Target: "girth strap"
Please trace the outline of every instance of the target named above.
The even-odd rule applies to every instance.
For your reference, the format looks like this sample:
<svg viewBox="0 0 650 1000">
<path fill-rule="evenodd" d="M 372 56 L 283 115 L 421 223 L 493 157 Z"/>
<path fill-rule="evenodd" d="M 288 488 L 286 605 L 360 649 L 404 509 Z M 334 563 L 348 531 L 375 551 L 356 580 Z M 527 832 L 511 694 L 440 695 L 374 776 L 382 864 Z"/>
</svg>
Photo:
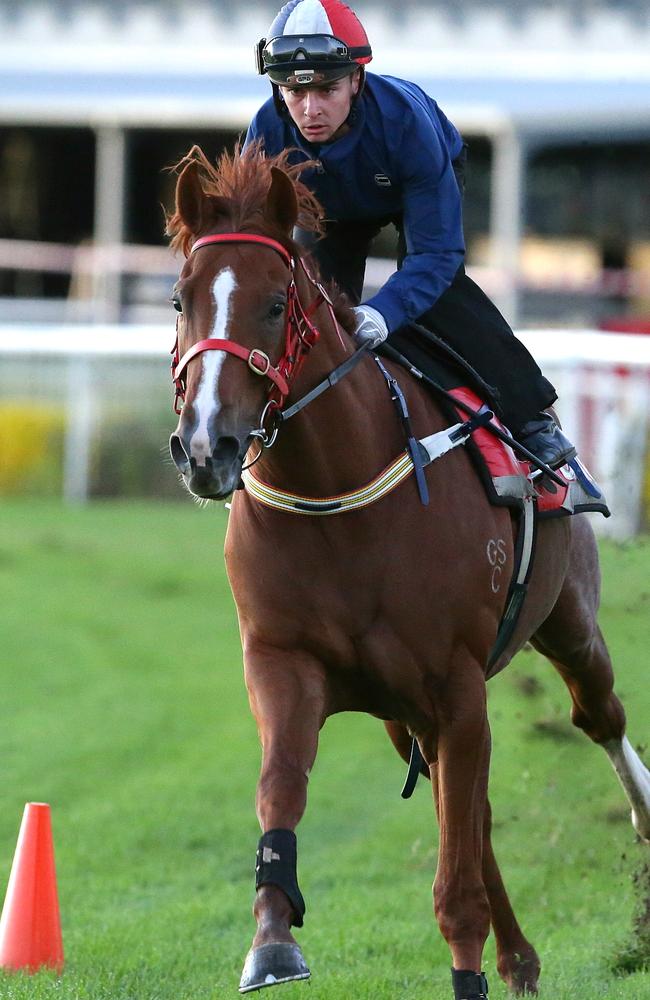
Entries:
<svg viewBox="0 0 650 1000">
<path fill-rule="evenodd" d="M 518 532 L 515 547 L 515 566 L 506 604 L 495 642 L 488 659 L 488 678 L 492 668 L 505 650 L 514 632 L 528 589 L 528 584 L 533 567 L 537 529 L 536 502 L 533 497 L 525 497 L 522 501 L 522 510 L 519 520 Z"/>
<path fill-rule="evenodd" d="M 422 772 L 422 767 L 424 761 L 417 739 L 413 737 L 412 741 L 410 759 L 406 778 L 401 793 L 402 798 L 407 799 L 411 797 L 416 786 L 419 776 Z"/>
</svg>

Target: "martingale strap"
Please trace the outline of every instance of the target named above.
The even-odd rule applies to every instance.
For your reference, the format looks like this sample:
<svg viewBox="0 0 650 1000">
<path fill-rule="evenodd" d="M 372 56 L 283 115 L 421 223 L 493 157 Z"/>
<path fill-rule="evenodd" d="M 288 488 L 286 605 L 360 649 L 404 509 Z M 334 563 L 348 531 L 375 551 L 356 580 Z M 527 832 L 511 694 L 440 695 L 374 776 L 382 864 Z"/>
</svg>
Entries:
<svg viewBox="0 0 650 1000">
<path fill-rule="evenodd" d="M 294 514 L 313 516 L 324 516 L 345 513 L 366 507 L 392 492 L 414 471 L 414 463 L 409 451 L 405 451 L 375 478 L 359 489 L 346 493 L 328 497 L 309 497 L 277 489 L 257 479 L 250 470 L 243 470 L 242 478 L 245 491 L 267 507 Z M 423 466 L 428 465 L 451 450 L 465 443 L 473 431 L 489 422 L 494 415 L 487 409 L 483 413 L 470 420 L 452 426 L 415 442 Z"/>
<path fill-rule="evenodd" d="M 424 470 L 423 461 L 418 444 L 412 430 L 410 416 L 404 395 L 397 381 L 388 371 L 377 355 L 374 359 L 387 383 L 392 399 L 396 406 L 407 439 L 408 451 L 412 460 L 415 477 L 421 501 L 424 506 L 429 505 L 429 495 Z"/>
</svg>

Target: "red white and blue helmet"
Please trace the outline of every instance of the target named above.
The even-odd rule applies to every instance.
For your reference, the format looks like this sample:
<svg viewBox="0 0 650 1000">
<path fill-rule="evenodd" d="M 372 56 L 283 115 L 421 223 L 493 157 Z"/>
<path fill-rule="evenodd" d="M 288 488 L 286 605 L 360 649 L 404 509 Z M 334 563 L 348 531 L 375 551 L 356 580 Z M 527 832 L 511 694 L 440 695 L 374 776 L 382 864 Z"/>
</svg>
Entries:
<svg viewBox="0 0 650 1000">
<path fill-rule="evenodd" d="M 350 74 L 357 68 L 371 61 L 372 52 L 365 30 L 354 12 L 340 0 L 288 0 L 270 26 L 267 36 L 259 41 L 256 51 L 258 73 L 267 73 L 273 83 L 282 86 L 317 85 L 336 80 Z"/>
</svg>

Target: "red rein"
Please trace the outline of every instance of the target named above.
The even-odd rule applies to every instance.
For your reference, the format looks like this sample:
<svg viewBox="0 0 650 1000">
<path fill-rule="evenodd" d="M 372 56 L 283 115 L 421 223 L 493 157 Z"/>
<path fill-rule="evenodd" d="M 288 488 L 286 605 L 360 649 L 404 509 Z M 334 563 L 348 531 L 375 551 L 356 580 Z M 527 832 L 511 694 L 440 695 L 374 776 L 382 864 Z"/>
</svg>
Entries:
<svg viewBox="0 0 650 1000">
<path fill-rule="evenodd" d="M 252 234 L 228 233 L 202 237 L 193 244 L 192 253 L 203 247 L 219 243 L 252 243 L 269 247 L 280 255 L 289 268 L 291 276 L 288 286 L 284 352 L 274 368 L 265 352 L 255 348 L 251 350 L 235 342 L 221 339 L 207 339 L 197 342 L 179 359 L 178 335 L 172 351 L 172 378 L 175 387 L 174 410 L 180 414 L 185 397 L 186 386 L 184 374 L 188 364 L 195 357 L 207 350 L 219 350 L 232 354 L 246 362 L 253 373 L 268 378 L 271 383 L 269 390 L 269 401 L 277 409 L 281 408 L 298 373 L 307 355 L 318 339 L 319 333 L 311 321 L 311 317 L 322 302 L 328 300 L 321 286 L 313 279 L 302 265 L 306 275 L 319 293 L 306 312 L 300 302 L 295 282 L 295 261 L 284 246 L 271 238 Z"/>
</svg>

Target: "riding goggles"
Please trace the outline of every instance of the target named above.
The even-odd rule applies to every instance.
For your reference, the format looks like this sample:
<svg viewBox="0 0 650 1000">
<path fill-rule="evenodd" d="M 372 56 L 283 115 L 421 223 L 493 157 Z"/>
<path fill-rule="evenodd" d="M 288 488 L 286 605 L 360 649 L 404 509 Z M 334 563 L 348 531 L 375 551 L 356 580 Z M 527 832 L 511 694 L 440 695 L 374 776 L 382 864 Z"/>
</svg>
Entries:
<svg viewBox="0 0 650 1000">
<path fill-rule="evenodd" d="M 370 45 L 351 47 L 334 36 L 320 35 L 290 35 L 278 36 L 269 40 L 261 38 L 256 47 L 256 66 L 259 74 L 269 73 L 273 79 L 273 73 L 284 75 L 313 63 L 326 70 L 348 67 L 354 68 L 355 61 L 373 56 Z"/>
</svg>

